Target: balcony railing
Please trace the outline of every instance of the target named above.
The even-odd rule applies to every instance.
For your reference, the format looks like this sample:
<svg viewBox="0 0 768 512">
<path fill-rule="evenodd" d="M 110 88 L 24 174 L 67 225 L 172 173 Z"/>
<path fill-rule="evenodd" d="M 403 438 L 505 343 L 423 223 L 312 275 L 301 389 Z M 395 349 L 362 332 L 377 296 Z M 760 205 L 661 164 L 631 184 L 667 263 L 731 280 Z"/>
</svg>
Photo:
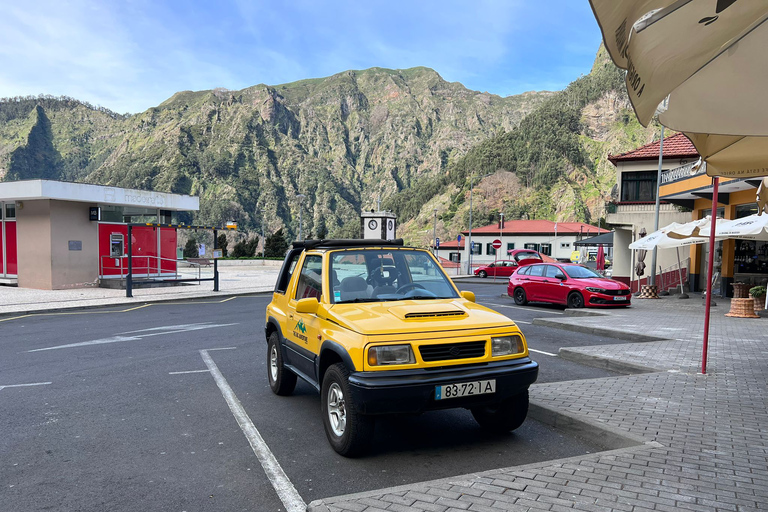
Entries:
<svg viewBox="0 0 768 512">
<path fill-rule="evenodd" d="M 695 161 L 676 168 L 662 172 L 661 179 L 661 183 L 662 185 L 706 173 L 706 162 L 702 162 L 698 168 L 694 170 L 694 167 L 700 162 Z"/>
</svg>

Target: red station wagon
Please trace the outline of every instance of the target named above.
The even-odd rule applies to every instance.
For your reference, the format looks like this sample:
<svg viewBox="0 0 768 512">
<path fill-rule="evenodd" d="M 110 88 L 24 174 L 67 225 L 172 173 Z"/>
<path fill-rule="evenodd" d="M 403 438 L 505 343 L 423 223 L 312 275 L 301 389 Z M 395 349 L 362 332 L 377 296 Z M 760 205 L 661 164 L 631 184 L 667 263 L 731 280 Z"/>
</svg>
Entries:
<svg viewBox="0 0 768 512">
<path fill-rule="evenodd" d="M 578 264 L 562 263 L 541 263 L 521 267 L 509 278 L 508 293 L 518 305 L 523 305 L 530 301 L 563 304 L 573 308 L 579 308 L 587 306 L 629 306 L 631 302 L 630 288 L 626 284 L 602 276 L 593 270 Z"/>
<path fill-rule="evenodd" d="M 518 267 L 538 263 L 545 261 L 545 257 L 536 251 L 524 249 L 517 249 L 509 252 L 510 259 L 506 260 L 502 260 L 478 267 L 474 272 L 475 275 L 485 279 L 488 276 L 502 276 L 504 277 L 511 276 Z"/>
</svg>

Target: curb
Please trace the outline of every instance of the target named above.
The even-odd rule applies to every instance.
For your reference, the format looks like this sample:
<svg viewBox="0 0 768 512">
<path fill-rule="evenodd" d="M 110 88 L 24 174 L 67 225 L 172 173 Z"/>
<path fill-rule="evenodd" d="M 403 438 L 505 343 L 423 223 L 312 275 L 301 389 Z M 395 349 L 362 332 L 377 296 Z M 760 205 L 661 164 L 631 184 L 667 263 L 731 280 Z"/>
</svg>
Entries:
<svg viewBox="0 0 768 512">
<path fill-rule="evenodd" d="M 532 325 L 537 325 L 551 327 L 566 330 L 598 335 L 635 342 L 667 341 L 667 338 L 658 337 L 644 334 L 619 331 L 613 329 L 600 327 L 594 327 L 568 323 L 551 319 L 539 318 L 535 318 Z"/>
<path fill-rule="evenodd" d="M 221 298 L 236 296 L 259 295 L 273 293 L 268 291 L 221 292 L 189 297 L 175 297 L 149 298 L 145 300 L 140 300 L 117 302 L 104 304 L 84 305 L 79 305 L 68 307 L 49 308 L 24 310 L 0 313 L 0 318 L 11 316 L 53 313 L 59 313 L 89 309 L 107 308 L 131 305 L 137 305 L 168 302 L 172 302 L 189 301 L 214 297 Z"/>
<path fill-rule="evenodd" d="M 558 356 L 566 360 L 578 363 L 587 366 L 604 369 L 628 375 L 648 373 L 655 373 L 664 371 L 664 370 L 601 356 L 586 354 L 575 349 L 567 348 L 561 348 L 558 353 Z"/>
</svg>

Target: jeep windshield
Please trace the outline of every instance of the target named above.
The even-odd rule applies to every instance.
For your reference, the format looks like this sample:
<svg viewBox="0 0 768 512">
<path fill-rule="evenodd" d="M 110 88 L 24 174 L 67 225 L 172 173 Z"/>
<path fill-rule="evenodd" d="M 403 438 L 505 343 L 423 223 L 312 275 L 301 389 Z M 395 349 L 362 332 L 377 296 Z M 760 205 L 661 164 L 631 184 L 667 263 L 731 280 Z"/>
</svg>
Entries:
<svg viewBox="0 0 768 512">
<path fill-rule="evenodd" d="M 330 260 L 330 284 L 332 291 L 332 303 L 350 303 L 407 300 L 449 299 L 460 297 L 441 268 L 426 251 L 407 249 L 346 249 L 332 252 Z"/>
</svg>

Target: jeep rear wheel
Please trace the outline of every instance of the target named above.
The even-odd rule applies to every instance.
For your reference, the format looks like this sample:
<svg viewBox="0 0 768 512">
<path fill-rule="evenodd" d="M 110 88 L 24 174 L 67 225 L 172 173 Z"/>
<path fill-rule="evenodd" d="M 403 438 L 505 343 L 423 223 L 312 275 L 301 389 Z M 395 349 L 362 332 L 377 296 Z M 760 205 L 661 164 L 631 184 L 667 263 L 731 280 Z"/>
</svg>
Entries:
<svg viewBox="0 0 768 512">
<path fill-rule="evenodd" d="M 359 412 L 351 394 L 348 380 L 349 372 L 341 362 L 329 367 L 324 376 L 321 391 L 321 409 L 326 435 L 331 445 L 337 453 L 349 457 L 360 455 L 365 452 L 368 447 L 373 434 L 374 422 L 373 418 L 364 415 Z"/>
<path fill-rule="evenodd" d="M 472 415 L 480 426 L 484 428 L 495 432 L 502 433 L 508 432 L 516 429 L 522 425 L 527 416 L 529 401 L 528 392 L 527 390 L 514 396 L 495 406 L 478 407 L 471 409 Z"/>
<path fill-rule="evenodd" d="M 289 395 L 294 391 L 297 381 L 297 376 L 284 366 L 277 332 L 273 332 L 269 337 L 268 342 L 268 377 L 270 387 L 275 394 L 283 396 Z"/>
</svg>

